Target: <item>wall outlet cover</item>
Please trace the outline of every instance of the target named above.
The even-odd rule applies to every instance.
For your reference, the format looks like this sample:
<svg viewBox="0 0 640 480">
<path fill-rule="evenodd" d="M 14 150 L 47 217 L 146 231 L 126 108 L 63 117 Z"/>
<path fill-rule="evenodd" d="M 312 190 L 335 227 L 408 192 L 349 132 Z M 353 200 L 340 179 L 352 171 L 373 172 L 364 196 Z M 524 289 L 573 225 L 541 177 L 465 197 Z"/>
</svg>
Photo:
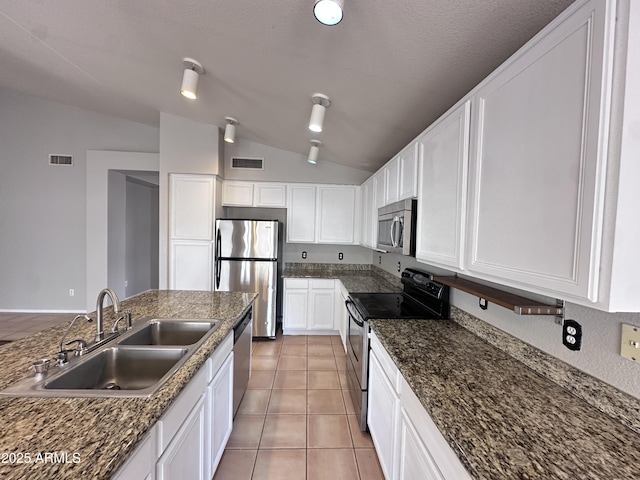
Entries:
<svg viewBox="0 0 640 480">
<path fill-rule="evenodd" d="M 640 364 L 640 327 L 628 324 L 622 324 L 621 347 L 621 356 L 636 362 Z"/>
<path fill-rule="evenodd" d="M 563 344 L 569 349 L 574 351 L 578 351 L 581 349 L 582 337 L 582 328 L 580 324 L 574 320 L 565 319 L 563 325 L 562 331 L 563 337 Z"/>
</svg>

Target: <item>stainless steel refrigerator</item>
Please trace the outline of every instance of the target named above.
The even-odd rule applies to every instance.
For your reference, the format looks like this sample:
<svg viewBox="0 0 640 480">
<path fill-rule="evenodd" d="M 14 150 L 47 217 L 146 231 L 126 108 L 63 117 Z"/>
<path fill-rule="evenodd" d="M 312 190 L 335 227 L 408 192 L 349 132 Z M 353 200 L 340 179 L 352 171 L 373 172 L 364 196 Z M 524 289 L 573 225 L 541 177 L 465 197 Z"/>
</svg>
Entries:
<svg viewBox="0 0 640 480">
<path fill-rule="evenodd" d="M 278 221 L 227 219 L 216 220 L 215 268 L 215 291 L 257 292 L 259 295 L 253 306 L 253 336 L 276 338 L 276 306 L 278 275 Z"/>
</svg>

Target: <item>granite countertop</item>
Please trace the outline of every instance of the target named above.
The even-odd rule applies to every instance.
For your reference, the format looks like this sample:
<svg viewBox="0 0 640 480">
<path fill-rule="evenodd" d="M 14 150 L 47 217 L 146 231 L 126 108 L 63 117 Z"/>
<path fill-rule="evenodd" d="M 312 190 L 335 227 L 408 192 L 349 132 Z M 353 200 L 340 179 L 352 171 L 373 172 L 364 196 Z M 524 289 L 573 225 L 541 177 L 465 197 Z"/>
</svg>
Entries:
<svg viewBox="0 0 640 480">
<path fill-rule="evenodd" d="M 640 435 L 492 345 L 453 321 L 409 320 L 373 320 L 372 328 L 408 383 L 447 441 L 474 478 L 491 479 L 637 479 L 640 462 Z"/>
<path fill-rule="evenodd" d="M 282 275 L 284 278 L 335 279 L 340 280 L 346 289 L 351 293 L 393 293 L 402 291 L 402 285 L 399 278 L 394 277 L 378 269 L 372 270 L 370 265 L 344 265 L 344 266 L 332 264 L 291 264 L 287 263 Z"/>
<path fill-rule="evenodd" d="M 232 329 L 234 324 L 248 309 L 256 297 L 254 293 L 175 291 L 150 291 L 121 302 L 122 309 L 132 309 L 134 322 L 142 317 L 209 318 L 222 320 L 221 325 L 178 371 L 151 397 L 141 398 L 0 398 L 0 478 L 33 480 L 42 479 L 108 479 L 116 472 L 146 433 L 155 423 L 215 349 Z M 33 373 L 29 367 L 36 358 L 55 357 L 61 336 L 69 323 L 66 323 L 0 347 L 0 389 Z M 93 338 L 95 323 L 76 322 L 69 338 Z M 115 318 L 111 307 L 105 309 L 105 327 L 110 327 Z"/>
</svg>

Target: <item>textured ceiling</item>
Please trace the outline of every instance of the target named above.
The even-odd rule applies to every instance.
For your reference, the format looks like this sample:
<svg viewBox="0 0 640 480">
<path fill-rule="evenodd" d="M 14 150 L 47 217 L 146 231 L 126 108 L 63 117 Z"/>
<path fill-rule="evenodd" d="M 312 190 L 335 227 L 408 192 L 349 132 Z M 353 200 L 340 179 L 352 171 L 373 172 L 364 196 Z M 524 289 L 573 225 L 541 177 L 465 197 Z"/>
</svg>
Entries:
<svg viewBox="0 0 640 480">
<path fill-rule="evenodd" d="M 0 86 L 114 116 L 157 125 L 160 111 L 223 127 L 225 115 L 238 118 L 237 137 L 306 155 L 312 135 L 307 128 L 313 92 L 321 92 L 331 97 L 332 104 L 327 111 L 320 159 L 373 171 L 378 168 L 563 10 L 571 0 L 345 0 L 345 18 L 337 27 L 319 25 L 312 15 L 313 0 L 55 0 L 0 0 Z M 206 71 L 200 80 L 197 101 L 189 101 L 179 94 L 185 56 L 201 61 Z"/>
</svg>

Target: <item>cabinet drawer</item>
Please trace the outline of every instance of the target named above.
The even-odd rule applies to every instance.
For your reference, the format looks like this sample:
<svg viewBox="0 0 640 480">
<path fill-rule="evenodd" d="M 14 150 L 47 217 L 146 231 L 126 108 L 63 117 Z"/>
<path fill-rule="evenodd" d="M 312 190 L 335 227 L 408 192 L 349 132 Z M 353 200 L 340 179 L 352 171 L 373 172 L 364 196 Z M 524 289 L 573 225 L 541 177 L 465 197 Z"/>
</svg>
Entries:
<svg viewBox="0 0 640 480">
<path fill-rule="evenodd" d="M 309 280 L 306 279 L 288 278 L 286 279 L 285 280 L 285 288 L 290 289 L 288 288 L 292 288 L 307 289 L 309 286 Z"/>
<path fill-rule="evenodd" d="M 311 289 L 334 289 L 335 287 L 335 280 L 331 279 L 332 280 L 326 279 L 312 279 L 314 280 L 309 280 L 309 285 Z"/>
<path fill-rule="evenodd" d="M 233 349 L 233 332 L 230 332 L 227 336 L 215 350 L 208 360 L 207 363 L 207 374 L 206 378 L 207 384 L 215 376 L 229 354 Z"/>
</svg>

